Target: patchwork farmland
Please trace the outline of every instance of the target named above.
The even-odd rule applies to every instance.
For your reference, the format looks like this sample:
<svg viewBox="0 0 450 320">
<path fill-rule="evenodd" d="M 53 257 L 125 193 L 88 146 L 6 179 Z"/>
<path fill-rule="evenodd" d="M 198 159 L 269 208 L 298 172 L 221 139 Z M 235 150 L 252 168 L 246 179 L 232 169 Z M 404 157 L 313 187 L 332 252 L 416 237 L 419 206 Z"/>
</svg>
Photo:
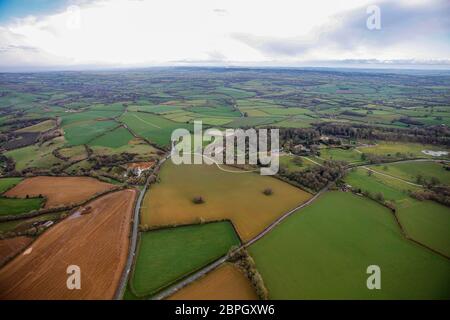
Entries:
<svg viewBox="0 0 450 320">
<path fill-rule="evenodd" d="M 55 73 L 0 74 L 0 299 L 166 299 L 170 300 L 225 299 L 450 299 L 450 228 L 449 101 L 450 76 L 444 74 L 374 73 L 367 71 L 235 68 L 161 68 L 161 69 Z M 223 132 L 228 129 L 279 129 L 279 170 L 275 176 L 262 176 L 258 172 L 265 164 L 241 165 L 175 165 L 171 159 L 172 144 L 171 136 L 174 129 L 184 129 L 193 134 L 194 121 L 203 121 L 203 130 L 213 127 Z M 366 268 L 377 264 L 381 269 L 381 290 L 368 290 Z M 70 264 L 81 268 L 82 290 L 68 290 L 66 284 Z"/>
<path fill-rule="evenodd" d="M 447 208 L 441 204 L 423 199 L 417 198 L 423 191 L 424 186 L 414 183 L 400 177 L 408 178 L 408 176 L 397 173 L 403 173 L 403 168 L 409 169 L 413 165 L 417 165 L 417 170 L 418 174 L 424 173 L 428 169 L 429 172 L 435 172 L 435 170 L 442 170 L 445 177 L 445 170 L 438 163 L 420 162 L 416 164 L 409 162 L 404 162 L 382 167 L 378 166 L 363 167 L 357 170 L 353 170 L 346 176 L 345 181 L 351 185 L 358 192 L 362 192 L 367 196 L 380 202 L 384 202 L 388 203 L 390 208 L 394 210 L 403 233 L 407 237 L 449 257 L 448 245 L 450 240 L 446 231 L 450 221 Z M 373 168 L 375 171 L 369 171 Z M 423 178 L 425 182 L 427 178 Z"/>
</svg>

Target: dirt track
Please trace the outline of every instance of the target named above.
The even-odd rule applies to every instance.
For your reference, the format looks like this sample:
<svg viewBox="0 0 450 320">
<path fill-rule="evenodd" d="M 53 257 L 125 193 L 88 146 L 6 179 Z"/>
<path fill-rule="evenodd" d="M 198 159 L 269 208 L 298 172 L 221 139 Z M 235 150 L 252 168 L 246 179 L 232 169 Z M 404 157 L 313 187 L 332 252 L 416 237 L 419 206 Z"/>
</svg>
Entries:
<svg viewBox="0 0 450 320">
<path fill-rule="evenodd" d="M 47 198 L 45 208 L 78 203 L 89 198 L 95 194 L 101 192 L 114 188 L 114 185 L 102 182 L 93 178 L 85 177 L 53 177 L 43 176 L 41 177 L 34 177 L 26 179 L 5 193 L 5 196 L 10 197 L 16 197 L 37 196 L 40 194 Z"/>
<path fill-rule="evenodd" d="M 130 223 L 136 194 L 136 190 L 124 190 L 108 194 L 87 204 L 93 208 L 89 213 L 82 215 L 75 213 L 40 236 L 32 245 L 32 251 L 26 255 L 19 255 L 0 270 L 0 299 L 112 299 L 118 286 L 121 275 L 126 262 L 129 243 Z M 68 276 L 66 270 L 69 265 L 78 265 L 81 270 L 81 290 L 68 290 L 66 284 Z"/>
</svg>

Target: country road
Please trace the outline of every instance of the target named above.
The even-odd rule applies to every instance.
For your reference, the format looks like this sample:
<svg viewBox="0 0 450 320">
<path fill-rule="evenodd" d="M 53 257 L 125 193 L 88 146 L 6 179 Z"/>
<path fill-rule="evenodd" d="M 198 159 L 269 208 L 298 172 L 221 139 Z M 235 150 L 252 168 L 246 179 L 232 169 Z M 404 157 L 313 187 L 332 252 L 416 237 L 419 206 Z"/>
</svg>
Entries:
<svg viewBox="0 0 450 320">
<path fill-rule="evenodd" d="M 128 256 L 126 265 L 122 274 L 120 282 L 117 291 L 116 289 L 115 300 L 121 300 L 125 291 L 128 281 L 129 275 L 131 271 L 136 251 L 139 221 L 139 215 L 142 201 L 148 187 L 149 183 L 149 178 L 148 178 L 143 188 L 140 192 L 139 196 L 136 202 L 134 212 L 132 232 L 131 236 Z M 155 169 L 159 168 L 168 158 L 168 155 L 159 162 Z"/>
</svg>

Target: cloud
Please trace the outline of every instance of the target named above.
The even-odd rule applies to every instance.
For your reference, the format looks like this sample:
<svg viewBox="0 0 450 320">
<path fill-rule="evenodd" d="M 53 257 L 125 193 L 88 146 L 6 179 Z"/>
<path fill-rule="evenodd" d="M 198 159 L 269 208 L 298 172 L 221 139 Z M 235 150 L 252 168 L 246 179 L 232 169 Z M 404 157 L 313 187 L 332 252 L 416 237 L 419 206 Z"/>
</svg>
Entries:
<svg viewBox="0 0 450 320">
<path fill-rule="evenodd" d="M 232 37 L 258 50 L 267 57 L 278 58 L 282 57 L 289 58 L 324 58 L 334 55 L 340 56 L 344 59 L 349 57 L 373 59 L 379 58 L 394 59 L 408 58 L 429 59 L 450 59 L 450 2 L 443 0 L 420 2 L 413 5 L 400 2 L 385 2 L 380 4 L 381 14 L 381 30 L 369 30 L 366 26 L 367 15 L 365 7 L 360 7 L 344 13 L 331 17 L 327 22 L 316 28 L 308 36 L 296 37 L 270 37 L 250 34 L 234 33 Z"/>
<path fill-rule="evenodd" d="M 224 16 L 229 14 L 227 10 L 225 9 L 215 8 L 217 9 L 213 9 L 213 12 L 220 16 Z"/>
<path fill-rule="evenodd" d="M 185 64 L 218 64 L 267 65 L 271 63 L 278 65 L 294 65 L 317 61 L 361 61 L 375 59 L 382 61 L 408 60 L 413 61 L 429 61 L 450 59 L 450 3 L 445 0 L 386 0 L 380 2 L 382 25 L 381 30 L 371 31 L 366 28 L 366 7 L 372 0 L 316 0 L 307 4 L 297 0 L 245 0 L 201 0 L 190 2 L 183 0 L 94 0 L 77 2 L 79 10 L 66 10 L 37 17 L 29 16 L 0 27 L 0 69 L 29 66 L 59 67 L 96 66 L 140 66 L 163 65 L 181 62 Z"/>
</svg>

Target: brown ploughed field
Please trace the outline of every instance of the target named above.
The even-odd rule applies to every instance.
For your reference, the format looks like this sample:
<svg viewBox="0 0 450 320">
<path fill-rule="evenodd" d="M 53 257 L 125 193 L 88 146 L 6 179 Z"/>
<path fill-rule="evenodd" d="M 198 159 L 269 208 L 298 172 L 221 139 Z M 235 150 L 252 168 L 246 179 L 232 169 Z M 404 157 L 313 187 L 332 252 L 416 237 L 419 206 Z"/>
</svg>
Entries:
<svg viewBox="0 0 450 320">
<path fill-rule="evenodd" d="M 21 236 L 17 237 L 0 240 L 0 267 L 6 261 L 21 251 L 32 242 L 32 238 L 31 238 L 24 236 Z"/>
<path fill-rule="evenodd" d="M 227 263 L 212 271 L 202 278 L 181 289 L 167 299 L 171 300 L 259 300 L 250 282 L 240 270 L 232 264 Z"/>
<path fill-rule="evenodd" d="M 41 235 L 26 251 L 32 250 L 27 254 L 23 254 L 16 257 L 0 270 L 0 300 L 5 299 L 112 299 L 117 289 L 123 269 L 128 255 L 132 213 L 137 191 L 128 189 L 107 194 L 89 203 L 90 209 L 88 213 L 82 214 L 76 212 Z M 70 265 L 79 266 L 81 271 L 81 289 L 68 290 L 66 283 L 68 278 L 67 269 Z"/>
<path fill-rule="evenodd" d="M 56 177 L 42 176 L 38 177 L 27 178 L 11 189 L 7 191 L 4 195 L 8 197 L 16 197 L 25 198 L 27 195 L 31 197 L 41 195 L 47 198 L 45 206 L 47 208 L 78 203 L 88 199 L 95 194 L 109 190 L 116 186 L 88 177 Z"/>
</svg>

